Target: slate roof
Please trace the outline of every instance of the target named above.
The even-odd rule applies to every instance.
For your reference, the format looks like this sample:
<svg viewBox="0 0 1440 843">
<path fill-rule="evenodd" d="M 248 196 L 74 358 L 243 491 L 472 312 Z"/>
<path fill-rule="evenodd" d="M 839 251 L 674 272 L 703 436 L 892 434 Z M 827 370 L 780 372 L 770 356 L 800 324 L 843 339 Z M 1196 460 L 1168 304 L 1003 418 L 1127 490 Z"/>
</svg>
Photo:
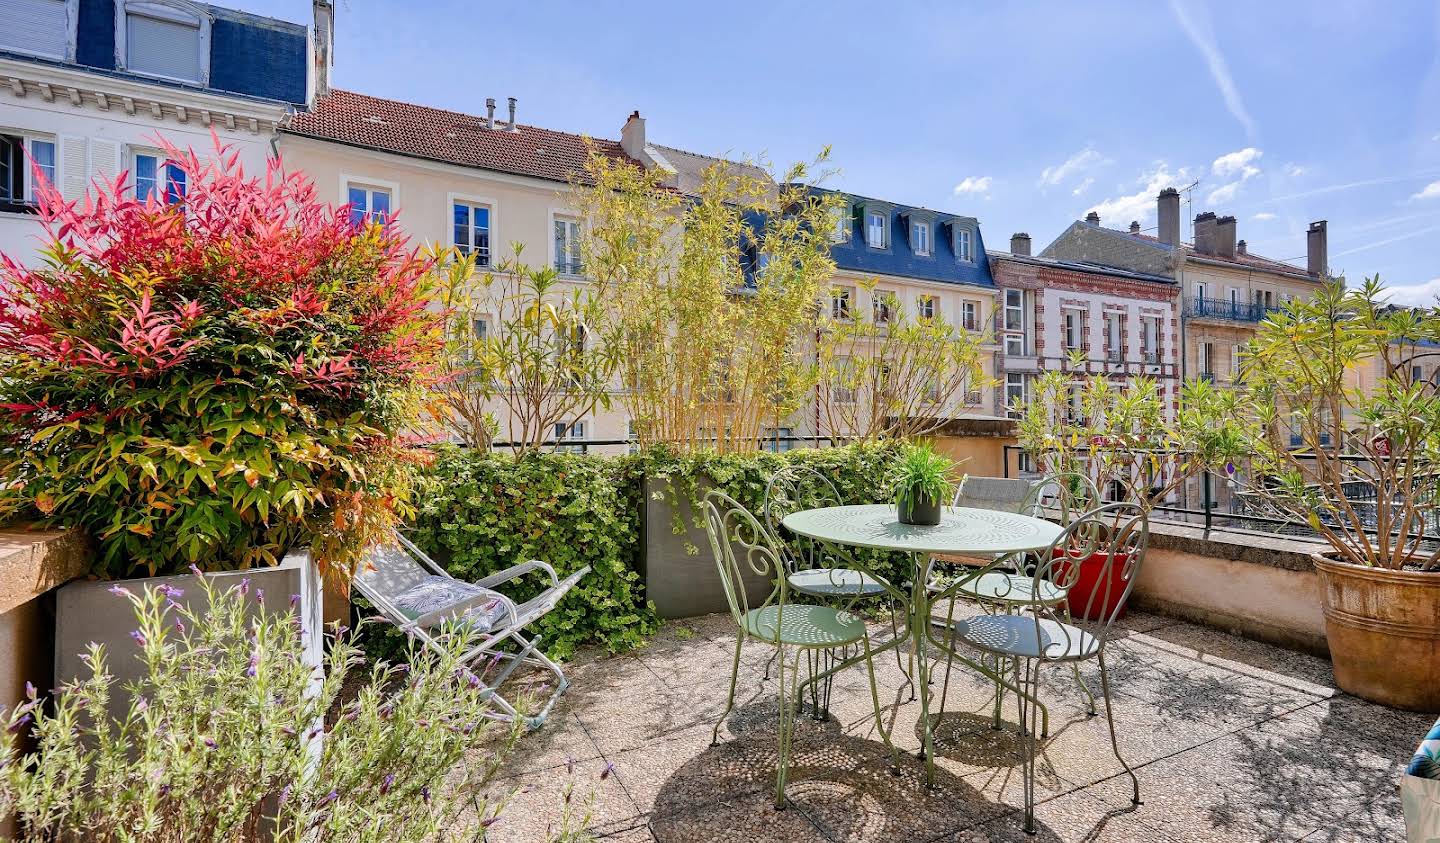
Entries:
<svg viewBox="0 0 1440 843">
<path fill-rule="evenodd" d="M 1304 268 L 1252 253 L 1240 254 L 1229 256 L 1202 253 L 1195 250 L 1193 243 L 1182 243 L 1188 260 L 1213 263 L 1219 265 L 1229 265 L 1311 279 L 1315 279 Z M 1081 219 L 1077 224 L 1084 225 L 1106 234 L 1150 243 L 1159 248 L 1169 250 L 1175 247 L 1160 242 L 1156 236 L 1142 233 L 1136 234 L 1106 227 Z"/>
<path fill-rule="evenodd" d="M 312 110 L 294 115 L 281 132 L 445 163 L 560 182 L 582 173 L 587 147 L 585 136 L 520 124 L 517 132 L 506 131 L 503 116 L 497 116 L 495 129 L 485 129 L 485 117 L 370 96 L 343 90 L 335 90 L 317 101 Z M 618 141 L 594 138 L 589 140 L 607 155 L 641 165 L 624 154 Z"/>
<path fill-rule="evenodd" d="M 723 161 L 731 167 L 733 171 L 740 175 L 756 179 L 767 183 L 771 182 L 771 176 L 764 168 L 752 163 L 734 161 L 692 152 L 658 144 L 649 144 L 650 149 L 658 154 L 676 170 L 676 189 L 688 195 L 694 195 L 698 193 L 704 171 L 710 167 Z"/>
</svg>

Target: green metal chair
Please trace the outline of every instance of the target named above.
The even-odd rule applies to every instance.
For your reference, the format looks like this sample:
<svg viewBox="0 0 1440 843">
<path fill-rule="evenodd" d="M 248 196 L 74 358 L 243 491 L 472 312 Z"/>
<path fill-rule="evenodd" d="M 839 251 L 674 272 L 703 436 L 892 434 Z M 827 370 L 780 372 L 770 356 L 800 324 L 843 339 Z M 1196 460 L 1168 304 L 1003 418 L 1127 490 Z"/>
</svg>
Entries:
<svg viewBox="0 0 1440 843">
<path fill-rule="evenodd" d="M 709 491 L 702 504 L 706 529 L 730 609 L 738 630 L 727 705 L 712 731 L 712 745 L 718 745 L 720 726 L 733 709 L 742 649 L 748 639 L 778 648 L 779 755 L 775 795 L 776 809 L 785 808 L 784 792 L 795 731 L 795 693 L 802 654 L 858 645 L 864 650 L 877 726 L 898 770 L 899 756 L 884 727 L 867 629 L 862 617 L 834 607 L 789 603 L 790 590 L 781 556 L 773 538 L 748 509 L 720 491 Z M 773 580 L 773 586 L 763 602 L 752 608 L 744 583 L 745 571 Z"/>
<path fill-rule="evenodd" d="M 850 560 L 842 549 L 791 532 L 783 526 L 783 519 L 790 514 L 804 510 L 843 505 L 843 501 L 834 484 L 820 472 L 806 466 L 792 465 L 779 470 L 767 483 L 763 507 L 764 520 L 781 553 L 788 586 L 792 592 L 847 610 L 860 600 L 886 600 L 889 605 L 892 636 L 899 636 L 899 623 L 892 592 L 887 581 L 849 564 Z M 817 719 L 823 719 L 827 712 L 833 676 L 818 688 L 812 683 L 812 709 Z M 896 661 L 913 692 L 912 670 L 907 670 L 901 652 L 896 648 Z M 817 653 L 811 665 L 812 674 L 819 669 L 823 660 L 833 665 L 834 653 L 823 656 Z M 839 658 L 848 657 L 848 649 L 842 648 Z"/>
<path fill-rule="evenodd" d="M 1148 520 L 1144 511 L 1133 504 L 1119 503 L 1100 507 L 1076 519 L 1055 542 L 1051 553 L 1040 554 L 1030 575 L 1032 600 L 1016 604 L 1014 613 L 985 615 L 952 621 L 953 640 L 1014 665 L 1015 686 L 1020 690 L 1020 728 L 1025 741 L 1024 776 L 1025 832 L 1034 833 L 1034 788 L 1037 741 L 1033 722 L 1039 710 L 1040 668 L 1047 663 L 1067 663 L 1076 667 L 1081 660 L 1097 659 L 1113 753 L 1133 782 L 1132 802 L 1140 804 L 1138 778 L 1120 753 L 1116 736 L 1104 649 L 1138 577 L 1148 541 Z M 1102 566 L 1087 592 L 1077 587 L 1082 562 L 1097 559 Z M 1049 583 L 1065 591 L 1066 601 L 1059 603 L 1043 598 Z"/>
</svg>

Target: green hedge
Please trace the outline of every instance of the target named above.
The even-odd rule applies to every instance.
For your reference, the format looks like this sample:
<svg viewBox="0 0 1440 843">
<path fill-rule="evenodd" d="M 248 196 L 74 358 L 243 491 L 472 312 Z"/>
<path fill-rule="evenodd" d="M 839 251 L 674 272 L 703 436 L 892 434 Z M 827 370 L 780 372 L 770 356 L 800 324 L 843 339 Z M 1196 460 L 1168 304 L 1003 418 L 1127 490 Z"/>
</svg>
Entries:
<svg viewBox="0 0 1440 843">
<path fill-rule="evenodd" d="M 882 502 L 891 498 L 889 476 L 899 448 L 890 445 L 718 455 L 714 453 L 676 454 L 660 447 L 637 455 L 615 457 L 535 453 L 518 460 L 508 455 L 442 447 L 429 473 L 412 539 L 457 577 L 474 581 L 523 560 L 540 559 L 553 565 L 561 577 L 587 564 L 593 568 L 564 602 L 536 626 L 550 655 L 568 657 L 579 644 L 593 643 L 618 652 L 638 646 L 658 627 L 658 619 L 645 598 L 640 574 L 642 489 L 645 476 L 669 478 L 672 492 L 694 500 L 699 489 L 695 478 L 707 477 L 728 494 L 759 512 L 769 477 L 789 463 L 811 466 L 832 480 L 846 502 Z M 875 556 L 878 570 L 893 577 L 898 571 L 892 559 Z M 537 577 L 526 577 L 527 587 L 539 588 Z M 522 599 L 534 592 L 517 592 Z"/>
</svg>

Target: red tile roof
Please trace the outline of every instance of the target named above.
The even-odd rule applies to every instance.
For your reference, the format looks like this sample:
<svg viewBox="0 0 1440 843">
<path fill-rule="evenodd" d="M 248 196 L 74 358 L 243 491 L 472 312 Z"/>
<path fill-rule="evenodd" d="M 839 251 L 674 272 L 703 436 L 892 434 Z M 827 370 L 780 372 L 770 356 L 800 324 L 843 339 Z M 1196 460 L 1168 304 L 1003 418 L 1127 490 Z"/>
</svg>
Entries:
<svg viewBox="0 0 1440 843">
<path fill-rule="evenodd" d="M 1229 257 L 1217 254 L 1208 254 L 1197 251 L 1192 243 L 1181 244 L 1190 258 L 1225 264 L 1235 264 L 1259 270 L 1315 278 L 1304 268 L 1252 253 L 1238 253 Z M 1153 235 L 1097 226 L 1102 230 L 1116 235 L 1149 241 L 1156 244 L 1160 244 L 1159 238 Z"/>
<path fill-rule="evenodd" d="M 380 98 L 335 89 L 316 103 L 311 111 L 295 114 L 281 131 L 356 146 L 465 166 L 562 182 L 582 172 L 587 149 L 583 136 L 520 124 L 517 132 L 504 131 L 505 120 L 497 118 L 495 129 L 486 129 L 483 117 Z M 608 156 L 634 161 L 624 154 L 617 141 L 594 138 L 590 141 Z"/>
</svg>

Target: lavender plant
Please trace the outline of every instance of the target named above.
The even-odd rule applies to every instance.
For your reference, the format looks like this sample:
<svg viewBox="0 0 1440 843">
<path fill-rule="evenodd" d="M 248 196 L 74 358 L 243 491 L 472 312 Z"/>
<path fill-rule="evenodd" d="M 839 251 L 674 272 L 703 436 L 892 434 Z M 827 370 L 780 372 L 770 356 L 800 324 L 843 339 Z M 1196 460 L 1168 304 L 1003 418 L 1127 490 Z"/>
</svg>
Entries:
<svg viewBox="0 0 1440 843">
<path fill-rule="evenodd" d="M 103 645 L 92 645 L 86 657 L 91 674 L 59 689 L 48 703 L 31 685 L 25 702 L 10 712 L 0 751 L 0 815 L 16 815 L 22 840 L 144 841 L 151 843 L 272 839 L 279 841 L 446 840 L 463 826 L 475 835 L 496 821 L 509 798 L 487 799 L 487 787 L 520 733 L 488 719 L 484 677 L 459 659 L 467 645 L 461 636 L 442 653 L 412 648 L 405 664 L 375 663 L 357 694 L 343 695 L 346 674 L 362 670 L 360 653 L 340 628 L 331 632 L 324 672 L 305 663 L 309 635 L 294 616 L 264 612 L 250 601 L 260 597 L 246 582 L 222 590 L 197 576 L 205 600 L 180 602 L 180 589 L 167 585 L 135 593 L 118 586 L 111 590 L 133 604 L 137 625 L 133 634 L 146 667 L 145 678 L 122 688 L 129 705 L 120 704 Z M 565 822 L 550 840 L 579 840 L 589 804 L 566 791 Z M 36 749 L 23 752 L 21 738 L 32 730 Z"/>
</svg>

